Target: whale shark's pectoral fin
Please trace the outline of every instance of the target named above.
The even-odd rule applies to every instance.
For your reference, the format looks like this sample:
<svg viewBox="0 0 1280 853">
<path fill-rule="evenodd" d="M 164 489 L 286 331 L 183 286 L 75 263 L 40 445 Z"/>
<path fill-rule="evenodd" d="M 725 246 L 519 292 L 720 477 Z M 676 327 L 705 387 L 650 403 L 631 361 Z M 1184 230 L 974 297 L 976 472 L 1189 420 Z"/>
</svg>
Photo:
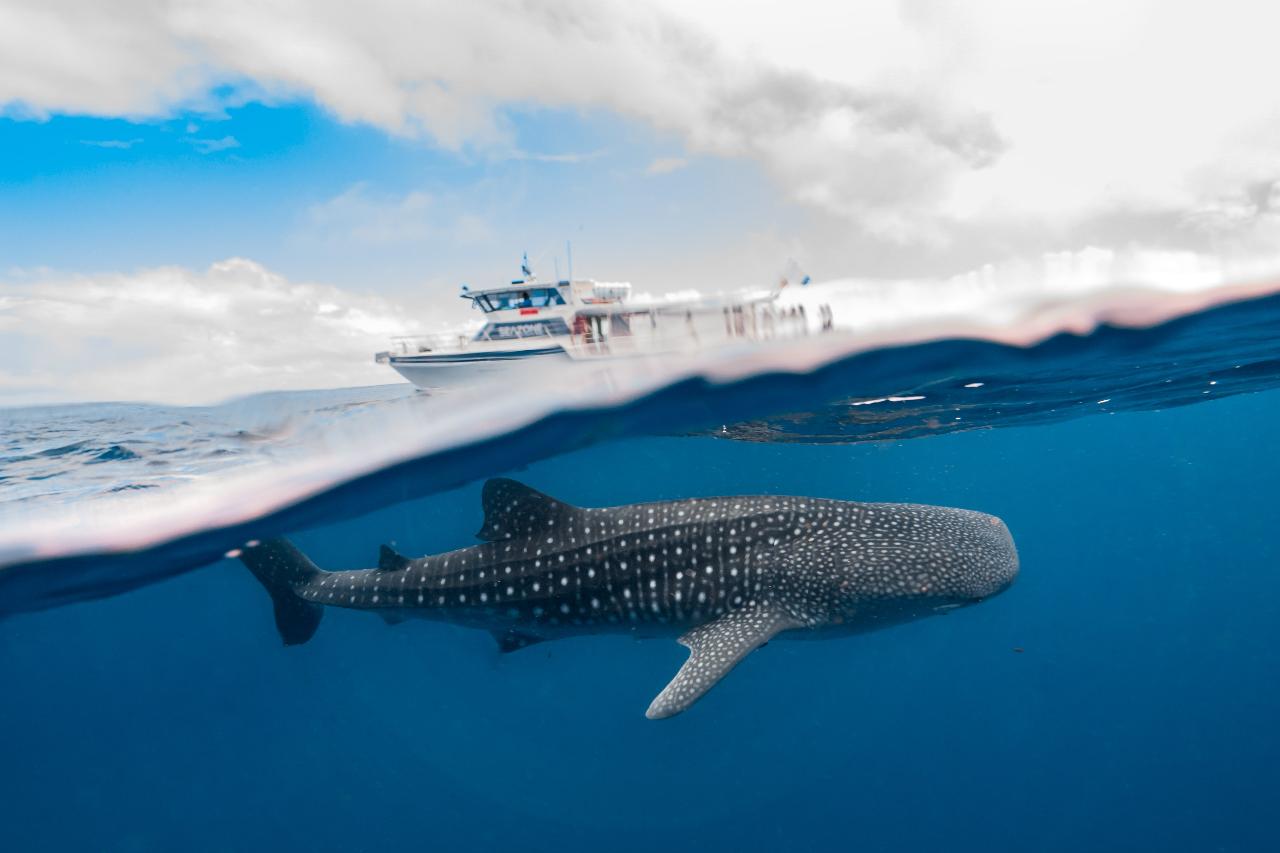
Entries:
<svg viewBox="0 0 1280 853">
<path fill-rule="evenodd" d="M 690 649 L 691 654 L 676 676 L 652 702 L 646 713 L 648 719 L 661 719 L 683 712 L 702 696 L 753 650 L 763 645 L 780 632 L 801 625 L 781 608 L 763 604 L 730 612 L 683 635 L 678 641 Z"/>
<path fill-rule="evenodd" d="M 560 527 L 568 526 L 583 510 L 555 499 L 514 480 L 497 478 L 486 481 L 482 493 L 484 520 L 481 530 L 475 535 L 480 539 L 489 542 L 539 535 L 557 536 Z"/>
</svg>

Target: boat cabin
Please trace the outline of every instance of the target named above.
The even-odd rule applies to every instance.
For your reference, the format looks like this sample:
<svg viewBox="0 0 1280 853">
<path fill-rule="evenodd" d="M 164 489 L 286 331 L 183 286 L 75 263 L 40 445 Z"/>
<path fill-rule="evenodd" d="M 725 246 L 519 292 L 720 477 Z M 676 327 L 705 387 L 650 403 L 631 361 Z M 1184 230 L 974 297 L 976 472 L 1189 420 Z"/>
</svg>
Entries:
<svg viewBox="0 0 1280 853">
<path fill-rule="evenodd" d="M 471 298 L 474 304 L 487 314 L 496 311 L 535 308 L 543 308 L 563 305 L 567 302 L 558 287 L 540 286 L 495 290 L 486 290 L 471 294 L 463 294 L 464 298 Z M 512 284 L 523 284 L 519 282 Z"/>
<path fill-rule="evenodd" d="M 582 332 L 587 324 L 582 315 L 585 311 L 598 312 L 601 306 L 620 305 L 630 293 L 630 283 L 602 283 L 589 280 L 562 280 L 553 284 L 538 282 L 532 275 L 504 287 L 473 291 L 465 287 L 461 295 L 491 318 L 474 336 L 474 341 L 496 341 L 542 337 L 559 337 Z"/>
</svg>

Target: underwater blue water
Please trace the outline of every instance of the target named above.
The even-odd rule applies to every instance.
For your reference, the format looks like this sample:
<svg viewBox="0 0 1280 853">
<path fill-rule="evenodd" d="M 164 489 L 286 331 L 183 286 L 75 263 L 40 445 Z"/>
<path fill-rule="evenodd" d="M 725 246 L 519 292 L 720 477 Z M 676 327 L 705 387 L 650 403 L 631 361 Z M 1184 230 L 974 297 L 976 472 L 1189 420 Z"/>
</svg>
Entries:
<svg viewBox="0 0 1280 853">
<path fill-rule="evenodd" d="M 0 619 L 0 818 L 5 850 L 556 850 L 1084 850 L 1249 851 L 1271 849 L 1280 783 L 1280 571 L 1276 500 L 1280 463 L 1274 447 L 1280 392 L 1267 390 L 1189 406 L 851 445 L 732 441 L 710 437 L 629 435 L 531 461 L 505 473 L 564 500 L 590 506 L 700 495 L 765 493 L 962 506 L 1000 515 L 1018 542 L 1023 572 L 1011 590 L 974 608 L 838 641 L 770 644 L 752 655 L 690 711 L 667 721 L 647 721 L 643 709 L 686 657 L 676 642 L 597 637 L 549 643 L 500 657 L 486 634 L 419 621 L 390 627 L 368 614 L 332 612 L 308 645 L 281 648 L 265 595 L 239 563 L 226 560 L 117 596 Z M 367 504 L 367 491 L 337 492 L 321 520 L 290 536 L 325 569 L 370 565 L 384 541 L 416 556 L 471 544 L 480 519 L 480 476 L 457 489 Z"/>
</svg>

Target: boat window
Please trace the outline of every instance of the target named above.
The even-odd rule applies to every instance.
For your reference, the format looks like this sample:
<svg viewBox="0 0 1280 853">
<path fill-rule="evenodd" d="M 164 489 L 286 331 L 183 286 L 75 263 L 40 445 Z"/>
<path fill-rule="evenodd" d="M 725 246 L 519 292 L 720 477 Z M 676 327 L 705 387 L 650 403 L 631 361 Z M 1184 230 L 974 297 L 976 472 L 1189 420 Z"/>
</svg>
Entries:
<svg viewBox="0 0 1280 853">
<path fill-rule="evenodd" d="M 562 318 L 553 318 L 548 320 L 508 323 L 490 323 L 480 330 L 476 337 L 476 341 L 489 340 L 504 340 L 545 336 L 568 335 L 570 331 L 567 324 Z"/>
<path fill-rule="evenodd" d="M 556 288 L 537 287 L 525 289 L 517 289 L 506 291 L 483 293 L 474 297 L 475 301 L 486 312 L 524 308 L 542 308 L 565 304 L 565 300 Z"/>
<path fill-rule="evenodd" d="M 610 334 L 616 336 L 628 336 L 632 334 L 629 316 L 624 314 L 612 314 L 610 317 Z"/>
</svg>

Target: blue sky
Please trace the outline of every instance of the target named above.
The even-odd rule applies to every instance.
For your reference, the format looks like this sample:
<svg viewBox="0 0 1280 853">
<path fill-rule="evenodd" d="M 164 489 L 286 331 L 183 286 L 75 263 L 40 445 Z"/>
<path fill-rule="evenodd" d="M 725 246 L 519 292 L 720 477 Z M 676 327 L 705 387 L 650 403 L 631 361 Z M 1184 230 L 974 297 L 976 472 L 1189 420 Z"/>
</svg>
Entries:
<svg viewBox="0 0 1280 853">
<path fill-rule="evenodd" d="M 220 114 L 182 113 L 151 122 L 64 115 L 38 120 L 0 119 L 0 254 L 8 268 L 51 267 L 59 271 L 94 272 L 173 264 L 199 268 L 230 256 L 250 257 L 292 278 L 323 281 L 356 289 L 400 294 L 425 282 L 482 280 L 518 272 L 519 255 L 527 249 L 550 277 L 556 260 L 565 265 L 565 241 L 574 240 L 578 272 L 604 278 L 626 275 L 626 253 L 682 255 L 750 229 L 777 227 L 795 213 L 779 202 L 751 162 L 686 156 L 676 141 L 607 114 L 559 110 L 507 110 L 502 114 L 518 148 L 515 152 L 449 151 L 427 142 L 340 120 L 312 101 L 232 106 Z M 775 271 L 761 270 L 762 282 Z"/>
</svg>

